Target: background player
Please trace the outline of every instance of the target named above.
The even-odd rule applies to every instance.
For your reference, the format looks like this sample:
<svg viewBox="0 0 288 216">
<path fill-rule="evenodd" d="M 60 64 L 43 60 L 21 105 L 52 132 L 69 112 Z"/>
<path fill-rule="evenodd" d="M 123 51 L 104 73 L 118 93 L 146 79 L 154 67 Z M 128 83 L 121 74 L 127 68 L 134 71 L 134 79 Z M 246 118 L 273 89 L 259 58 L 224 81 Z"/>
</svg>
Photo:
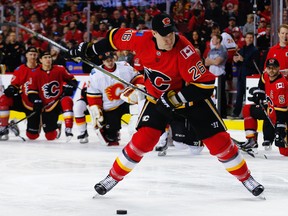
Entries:
<svg viewBox="0 0 288 216">
<path fill-rule="evenodd" d="M 37 112 L 42 114 L 43 129 L 47 140 L 53 140 L 59 137 L 59 132 L 57 123 L 59 114 L 63 112 L 63 116 L 65 124 L 65 133 L 67 137 L 67 141 L 69 141 L 73 135 L 71 132 L 73 124 L 74 117 L 73 112 L 73 101 L 70 96 L 74 93 L 73 92 L 77 87 L 78 83 L 72 74 L 69 73 L 63 66 L 57 65 L 52 65 L 52 58 L 50 52 L 45 51 L 40 54 L 39 58 L 41 65 L 32 75 L 31 85 L 29 85 L 28 94 L 29 99 L 33 104 L 33 110 Z M 43 106 L 45 109 L 42 111 Z"/>
<path fill-rule="evenodd" d="M 28 99 L 28 93 L 27 95 L 28 86 L 31 82 L 30 78 L 32 73 L 39 67 L 37 62 L 38 54 L 38 50 L 34 47 L 28 47 L 25 53 L 26 60 L 26 64 L 23 64 L 16 68 L 13 74 L 10 85 L 5 89 L 4 94 L 0 98 L 0 140 L 8 140 L 8 136 L 9 130 L 3 130 L 8 127 L 8 123 L 10 114 L 10 110 L 16 110 L 14 111 L 25 112 L 26 116 L 30 115 L 33 111 L 33 104 Z M 30 139 L 34 140 L 38 138 L 39 136 L 40 114 L 36 113 L 27 120 L 26 136 Z M 19 130 L 16 126 L 11 128 L 15 133 L 15 135 L 19 134 Z"/>
<path fill-rule="evenodd" d="M 87 89 L 87 99 L 89 106 L 89 110 L 93 126 L 96 129 L 100 129 L 100 132 L 108 146 L 119 145 L 119 132 L 121 128 L 121 118 L 125 113 L 130 113 L 129 109 L 130 105 L 120 98 L 121 94 L 127 86 L 119 81 L 112 78 L 102 73 L 95 68 L 93 68 L 90 75 L 89 79 L 89 83 Z M 139 84 L 143 84 L 143 76 L 139 73 L 125 61 L 121 62 L 115 62 L 115 56 L 113 52 L 107 52 L 99 56 L 103 63 L 102 68 L 122 79 L 135 85 Z M 133 92 L 129 92 L 130 95 Z"/>
</svg>

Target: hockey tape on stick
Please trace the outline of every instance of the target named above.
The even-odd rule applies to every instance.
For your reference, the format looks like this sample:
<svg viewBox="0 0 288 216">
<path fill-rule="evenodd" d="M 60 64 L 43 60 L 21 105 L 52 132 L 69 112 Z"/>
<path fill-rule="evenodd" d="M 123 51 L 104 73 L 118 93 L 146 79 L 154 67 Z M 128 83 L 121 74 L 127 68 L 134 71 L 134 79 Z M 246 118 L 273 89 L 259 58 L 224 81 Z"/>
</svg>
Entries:
<svg viewBox="0 0 288 216">
<path fill-rule="evenodd" d="M 145 95 L 153 99 L 153 100 L 157 100 L 156 98 L 148 93 L 144 90 L 140 88 L 115 75 L 109 72 L 90 61 L 86 59 L 82 59 L 82 62 L 94 68 L 95 68 L 105 74 L 132 88 L 139 91 Z M 30 29 L 20 24 L 12 22 L 8 22 L 10 23 L 2 23 L 4 24 L 18 27 L 32 34 L 38 38 L 43 39 L 41 40 L 46 41 L 51 44 L 57 47 L 63 51 L 68 52 L 69 50 L 52 40 Z"/>
<path fill-rule="evenodd" d="M 273 128 L 275 129 L 275 127 L 273 123 L 266 110 L 263 104 L 262 100 L 260 100 L 259 104 L 263 111 L 266 117 Z"/>
</svg>

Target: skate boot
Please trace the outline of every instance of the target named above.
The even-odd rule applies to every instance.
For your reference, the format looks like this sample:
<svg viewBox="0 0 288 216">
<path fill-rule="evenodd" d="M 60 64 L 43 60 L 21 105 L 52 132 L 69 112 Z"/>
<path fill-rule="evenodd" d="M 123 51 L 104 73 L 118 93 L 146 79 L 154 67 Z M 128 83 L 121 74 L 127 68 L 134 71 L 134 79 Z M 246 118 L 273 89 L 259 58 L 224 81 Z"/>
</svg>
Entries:
<svg viewBox="0 0 288 216">
<path fill-rule="evenodd" d="M 85 131 L 80 134 L 77 138 L 81 144 L 88 143 L 88 133 L 86 129 Z"/>
<path fill-rule="evenodd" d="M 258 133 L 255 133 L 254 137 L 248 138 L 245 142 L 245 143 L 239 145 L 241 146 L 239 146 L 241 150 L 248 153 L 252 153 L 256 154 L 258 153 L 257 148 L 258 148 L 257 137 Z"/>
<path fill-rule="evenodd" d="M 264 140 L 264 143 L 263 141 L 262 145 L 265 149 L 267 151 L 272 150 L 272 142 L 268 140 Z"/>
<path fill-rule="evenodd" d="M 66 142 L 69 142 L 72 138 L 73 137 L 72 128 L 65 128 Z"/>
<path fill-rule="evenodd" d="M 258 196 L 263 193 L 264 189 L 264 186 L 259 183 L 251 176 L 246 180 L 241 183 L 247 188 L 248 192 L 249 190 L 254 196 Z"/>
<path fill-rule="evenodd" d="M 7 141 L 9 138 L 8 133 L 9 135 L 9 131 L 7 127 L 0 127 L 0 141 Z"/>
<path fill-rule="evenodd" d="M 56 128 L 57 132 L 57 137 L 55 138 L 59 139 L 61 135 L 61 131 L 62 125 L 61 123 L 57 123 L 57 130 Z"/>
<path fill-rule="evenodd" d="M 15 136 L 19 136 L 20 135 L 20 131 L 18 126 L 19 125 L 15 124 L 15 120 L 11 120 L 10 123 L 10 128 L 9 129 L 13 132 Z"/>
<path fill-rule="evenodd" d="M 168 147 L 168 131 L 165 131 L 161 136 L 159 139 L 159 140 L 156 146 L 155 151 L 158 151 L 158 156 L 166 156 Z"/>
<path fill-rule="evenodd" d="M 117 185 L 118 181 L 117 181 L 114 179 L 109 175 L 104 179 L 102 180 L 94 186 L 94 188 L 98 194 L 103 195 L 104 195 L 108 192 L 115 186 Z"/>
</svg>

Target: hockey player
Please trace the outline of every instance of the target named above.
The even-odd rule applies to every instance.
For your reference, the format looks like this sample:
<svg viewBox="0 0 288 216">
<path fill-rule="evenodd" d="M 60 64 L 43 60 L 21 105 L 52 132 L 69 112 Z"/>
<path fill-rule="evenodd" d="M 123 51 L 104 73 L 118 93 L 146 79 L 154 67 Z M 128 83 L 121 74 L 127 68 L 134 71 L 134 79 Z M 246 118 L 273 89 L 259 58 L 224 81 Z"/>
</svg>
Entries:
<svg viewBox="0 0 288 216">
<path fill-rule="evenodd" d="M 266 115 L 262 109 L 263 105 L 259 107 L 259 104 L 266 100 L 267 100 L 267 106 L 268 104 L 267 113 L 272 122 L 265 123 L 263 128 L 264 136 L 264 146 L 270 146 L 274 139 L 274 124 L 275 126 L 275 144 L 279 149 L 280 154 L 288 157 L 287 133 L 287 121 L 288 99 L 288 83 L 285 77 L 279 72 L 280 65 L 277 59 L 271 58 L 266 60 L 266 71 L 262 74 L 258 85 L 258 89 L 254 90 L 253 95 L 253 100 L 258 106 L 245 105 L 243 111 L 244 119 L 244 123 L 247 140 L 241 147 L 248 151 L 252 148 L 257 148 L 257 119 L 267 119 Z M 264 135 L 268 136 L 266 140 Z"/>
<path fill-rule="evenodd" d="M 263 120 L 263 129 L 262 127 L 264 141 L 261 146 L 264 146 L 265 150 L 270 150 L 273 142 L 274 140 L 274 133 L 275 133 L 273 125 L 271 124 L 264 111 L 262 106 L 260 106 L 259 101 L 257 98 L 259 94 L 259 91 L 262 92 L 262 90 L 259 90 L 258 87 L 254 87 L 249 90 L 249 92 L 252 96 L 253 97 L 248 97 L 249 102 L 250 101 L 254 103 L 246 103 L 243 108 L 244 127 L 247 140 L 242 144 L 242 143 L 239 144 L 240 148 L 244 151 L 253 154 L 258 152 L 258 141 L 257 143 L 258 135 L 257 131 L 258 125 L 258 121 L 256 120 Z M 267 109 L 267 100 L 263 100 L 262 103 L 265 109 Z"/>
<path fill-rule="evenodd" d="M 57 65 L 52 65 L 52 58 L 50 52 L 44 51 L 39 55 L 39 59 L 41 66 L 32 74 L 31 83 L 28 87 L 28 96 L 29 100 L 33 103 L 33 110 L 38 113 L 42 113 L 43 131 L 44 129 L 46 140 L 53 140 L 58 138 L 59 132 L 57 123 L 59 115 L 62 111 L 65 124 L 65 132 L 68 142 L 74 134 L 72 134 L 73 118 L 74 118 L 73 111 L 73 101 L 71 97 L 74 91 L 77 87 L 78 83 L 72 74 L 69 73 L 63 66 Z"/>
<path fill-rule="evenodd" d="M 14 70 L 10 85 L 4 90 L 4 94 L 0 98 L 0 140 L 8 140 L 8 136 L 9 130 L 7 130 L 10 113 L 10 110 L 16 110 L 14 111 L 25 112 L 26 116 L 30 115 L 33 111 L 33 104 L 28 100 L 28 96 L 27 92 L 28 86 L 31 82 L 30 78 L 33 71 L 35 71 L 38 67 L 37 59 L 38 57 L 38 50 L 34 47 L 30 47 L 25 51 L 26 63 L 21 65 Z M 27 120 L 26 136 L 30 139 L 36 139 L 39 135 L 38 130 L 39 132 L 40 114 L 35 114 Z M 9 127 L 14 133 L 19 135 L 19 129 L 14 125 L 13 127 Z"/>
<path fill-rule="evenodd" d="M 81 98 L 76 101 L 73 108 L 74 113 L 75 117 L 75 121 L 78 128 L 79 133 L 80 133 L 77 137 L 80 143 L 85 144 L 83 143 L 88 143 L 88 136 L 86 116 L 87 115 L 89 114 L 87 107 L 88 104 L 87 99 L 87 87 L 83 87 L 81 91 Z"/>
<path fill-rule="evenodd" d="M 145 85 L 147 92 L 153 97 L 147 97 L 144 105 L 139 117 L 138 130 L 132 137 L 131 141 L 126 145 L 113 164 L 107 177 L 102 180 L 98 183 L 94 187 L 98 194 L 103 195 L 109 191 L 130 172 L 141 160 L 146 153 L 153 150 L 167 124 L 173 119 L 173 115 L 179 115 L 185 117 L 195 130 L 197 137 L 203 141 L 211 154 L 216 156 L 220 162 L 222 162 L 228 172 L 234 176 L 255 196 L 259 196 L 264 191 L 264 187 L 253 178 L 242 155 L 226 131 L 225 125 L 211 99 L 214 88 L 215 76 L 208 71 L 206 69 L 191 43 L 182 36 L 175 34 L 176 30 L 174 22 L 170 16 L 166 14 L 159 14 L 154 17 L 152 21 L 152 31 L 138 31 L 131 29 L 119 28 L 121 29 L 113 29 L 107 34 L 107 38 L 93 44 L 89 43 L 80 43 L 76 48 L 68 50 L 72 58 L 80 56 L 83 58 L 91 57 L 107 50 L 131 50 L 136 52 L 142 63 L 145 68 Z"/>
<path fill-rule="evenodd" d="M 95 129 L 100 129 L 100 132 L 104 139 L 108 146 L 112 146 L 119 145 L 119 132 L 121 128 L 121 118 L 125 113 L 130 113 L 129 109 L 130 105 L 120 98 L 120 95 L 124 90 L 127 86 L 117 80 L 113 79 L 106 75 L 100 72 L 95 68 L 93 68 L 90 75 L 89 79 L 89 83 L 87 89 L 87 99 L 89 106 L 89 111 L 91 116 L 92 124 Z M 143 76 L 139 73 L 132 67 L 126 62 L 115 62 L 115 57 L 113 52 L 107 52 L 98 57 L 102 60 L 103 64 L 101 67 L 119 77 L 132 84 L 137 85 L 144 84 Z M 129 90 L 128 95 L 132 99 L 132 92 Z"/>
</svg>

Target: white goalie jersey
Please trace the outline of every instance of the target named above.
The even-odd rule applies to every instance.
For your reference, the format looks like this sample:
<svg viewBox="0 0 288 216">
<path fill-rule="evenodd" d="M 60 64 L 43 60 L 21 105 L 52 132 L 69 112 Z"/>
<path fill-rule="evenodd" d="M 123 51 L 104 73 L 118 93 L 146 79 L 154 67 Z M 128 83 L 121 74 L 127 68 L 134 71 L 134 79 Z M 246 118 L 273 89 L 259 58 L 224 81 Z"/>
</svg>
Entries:
<svg viewBox="0 0 288 216">
<path fill-rule="evenodd" d="M 113 110 L 125 102 L 120 99 L 120 95 L 127 86 L 121 82 L 113 78 L 94 68 L 91 72 L 90 75 L 87 90 L 87 96 L 89 97 L 102 98 L 103 104 L 103 110 L 107 111 L 108 110 Z M 137 71 L 126 62 L 121 60 L 120 62 L 116 62 L 116 70 L 110 73 L 130 83 L 132 83 L 134 79 L 140 75 L 138 71 Z"/>
</svg>

